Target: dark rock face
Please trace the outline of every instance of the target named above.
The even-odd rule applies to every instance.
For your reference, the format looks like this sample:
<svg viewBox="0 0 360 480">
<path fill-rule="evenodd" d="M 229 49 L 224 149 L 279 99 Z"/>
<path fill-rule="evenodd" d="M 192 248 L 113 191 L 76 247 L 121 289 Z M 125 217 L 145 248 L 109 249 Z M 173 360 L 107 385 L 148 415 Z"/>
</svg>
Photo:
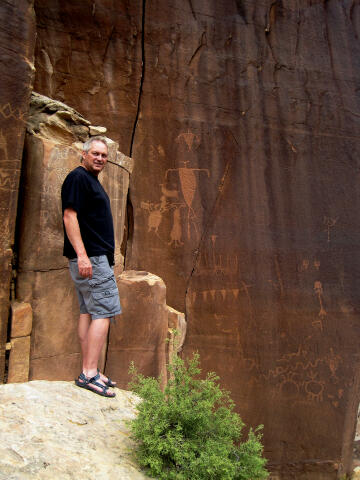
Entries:
<svg viewBox="0 0 360 480">
<path fill-rule="evenodd" d="M 2 26 L 0 30 L 0 65 L 1 77 L 0 100 L 0 222 L 1 226 L 0 245 L 0 384 L 3 380 L 5 361 L 5 346 L 9 309 L 9 297 L 11 274 L 11 262 L 13 254 L 18 190 L 26 117 L 28 109 L 34 70 L 33 63 L 33 55 L 35 40 L 35 26 L 33 10 L 33 1 L 27 0 L 12 0 L 0 3 L 0 15 Z"/>
<path fill-rule="evenodd" d="M 118 140 L 122 152 L 129 152 L 132 136 L 133 125 L 136 117 L 141 70 L 141 1 L 129 2 L 111 0 L 71 2 L 67 1 L 61 3 L 47 0 L 37 0 L 34 5 L 37 20 L 36 71 L 35 90 L 70 105 L 91 120 L 94 125 L 104 125 L 105 118 L 108 136 Z"/>
<path fill-rule="evenodd" d="M 208 0 L 144 2 L 143 33 L 141 3 L 101 1 L 49 5 L 44 0 L 36 2 L 38 32 L 36 89 L 73 106 L 94 123 L 109 126 L 109 135 L 120 143 L 120 149 L 136 158 L 136 167 L 131 181 L 129 218 L 132 223 L 126 253 L 126 268 L 154 272 L 166 281 L 168 304 L 186 313 L 188 325 L 185 354 L 199 350 L 204 371 L 215 370 L 230 390 L 247 425 L 265 424 L 265 452 L 276 479 L 331 479 L 349 470 L 356 415 L 360 391 L 358 344 L 360 320 L 358 279 L 360 270 L 359 173 L 359 60 L 360 6 L 353 1 L 282 1 Z M 134 139 L 132 127 L 137 118 Z"/>
</svg>

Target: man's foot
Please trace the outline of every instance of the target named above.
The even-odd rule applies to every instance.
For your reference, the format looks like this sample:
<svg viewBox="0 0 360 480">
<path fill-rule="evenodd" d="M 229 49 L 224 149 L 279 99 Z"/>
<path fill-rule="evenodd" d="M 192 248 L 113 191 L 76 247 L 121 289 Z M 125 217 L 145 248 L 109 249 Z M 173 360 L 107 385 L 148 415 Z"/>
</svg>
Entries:
<svg viewBox="0 0 360 480">
<path fill-rule="evenodd" d="M 75 381 L 75 384 L 80 387 L 87 389 L 101 396 L 112 398 L 117 394 L 108 391 L 109 387 L 102 383 L 101 383 L 100 375 L 99 373 L 93 377 L 89 378 L 82 372 L 79 376 Z"/>
<path fill-rule="evenodd" d="M 106 377 L 103 373 L 102 374 L 98 368 L 98 373 L 100 376 L 101 381 L 108 387 L 114 388 L 115 386 L 116 388 L 117 383 L 112 381 L 110 378 L 111 377 Z"/>
</svg>

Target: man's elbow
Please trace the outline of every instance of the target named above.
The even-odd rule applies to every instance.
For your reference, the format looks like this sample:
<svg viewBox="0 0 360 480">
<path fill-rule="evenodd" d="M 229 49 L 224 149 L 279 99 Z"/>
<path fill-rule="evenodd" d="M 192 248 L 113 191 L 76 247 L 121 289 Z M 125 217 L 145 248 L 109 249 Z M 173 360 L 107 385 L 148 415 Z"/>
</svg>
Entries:
<svg viewBox="0 0 360 480">
<path fill-rule="evenodd" d="M 65 225 L 70 222 L 75 218 L 76 220 L 77 216 L 77 212 L 74 210 L 70 208 L 68 208 L 64 210 L 63 219 Z"/>
</svg>

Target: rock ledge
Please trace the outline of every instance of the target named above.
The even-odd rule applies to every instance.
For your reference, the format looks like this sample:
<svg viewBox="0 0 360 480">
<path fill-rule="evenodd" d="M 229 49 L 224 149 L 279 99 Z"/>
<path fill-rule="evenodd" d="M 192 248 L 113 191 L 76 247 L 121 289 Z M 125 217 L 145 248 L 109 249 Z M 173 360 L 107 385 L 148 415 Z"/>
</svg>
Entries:
<svg viewBox="0 0 360 480">
<path fill-rule="evenodd" d="M 0 480 L 38 479 L 87 480 L 116 479 L 139 480 L 149 478 L 140 472 L 132 457 L 133 445 L 126 422 L 136 416 L 136 406 L 139 400 L 133 393 L 115 388 L 117 396 L 113 399 L 104 398 L 68 382 L 34 381 L 20 384 L 6 384 L 0 386 L 0 415 L 1 419 L 0 442 Z"/>
</svg>

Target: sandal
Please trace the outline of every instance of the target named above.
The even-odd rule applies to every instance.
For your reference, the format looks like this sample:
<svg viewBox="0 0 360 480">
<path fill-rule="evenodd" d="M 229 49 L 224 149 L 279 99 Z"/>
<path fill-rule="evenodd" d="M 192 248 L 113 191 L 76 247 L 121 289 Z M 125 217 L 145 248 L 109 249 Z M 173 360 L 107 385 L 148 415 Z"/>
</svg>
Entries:
<svg viewBox="0 0 360 480">
<path fill-rule="evenodd" d="M 106 386 L 111 388 L 115 388 L 117 384 L 116 382 L 111 382 L 113 381 L 109 378 L 111 377 L 107 377 L 107 380 L 102 380 L 105 384 Z M 100 374 L 100 370 L 98 368 L 98 374 Z"/>
<path fill-rule="evenodd" d="M 116 394 L 112 392 L 108 392 L 109 387 L 98 382 L 99 379 L 100 381 L 100 375 L 99 373 L 93 377 L 90 378 L 86 377 L 84 373 L 83 372 L 79 375 L 78 379 L 75 380 L 75 384 L 79 387 L 84 388 L 93 392 L 101 396 L 112 398 L 116 396 Z M 91 385 L 101 388 L 102 391 L 100 391 L 96 388 L 92 387 Z"/>
</svg>

